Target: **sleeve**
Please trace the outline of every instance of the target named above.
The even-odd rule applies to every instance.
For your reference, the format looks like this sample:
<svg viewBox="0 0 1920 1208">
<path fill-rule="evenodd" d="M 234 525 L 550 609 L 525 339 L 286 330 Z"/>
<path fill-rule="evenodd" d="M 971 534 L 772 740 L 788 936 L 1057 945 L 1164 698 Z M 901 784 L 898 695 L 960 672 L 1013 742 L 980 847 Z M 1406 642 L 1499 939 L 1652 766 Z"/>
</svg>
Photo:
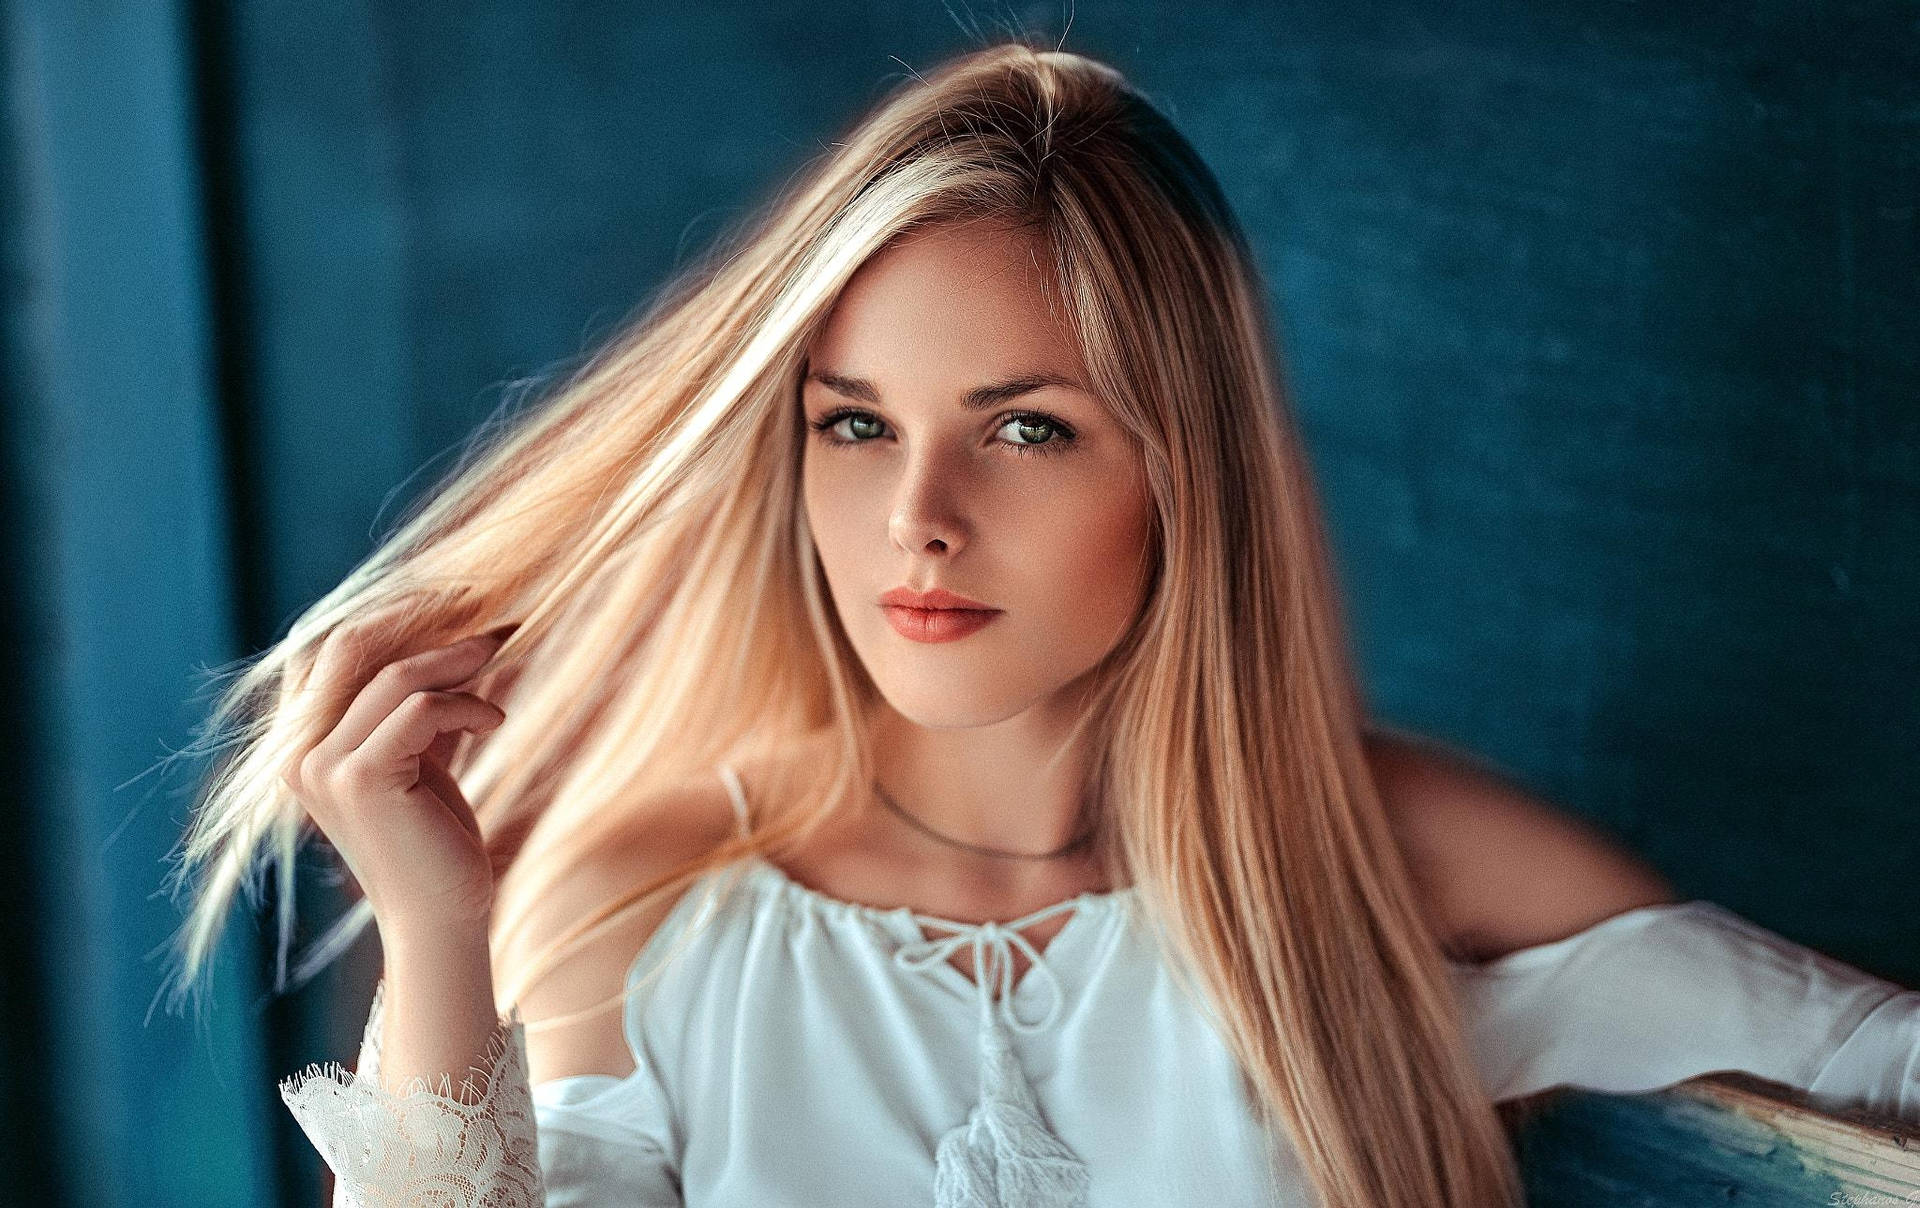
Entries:
<svg viewBox="0 0 1920 1208">
<path fill-rule="evenodd" d="M 545 1201 L 534 1114 L 524 1054 L 524 1029 L 516 1012 L 498 1022 L 476 1076 L 456 1091 L 448 1077 L 412 1079 L 396 1093 L 383 1087 L 378 1076 L 380 1027 L 386 984 L 376 986 L 355 1073 L 334 1062 L 311 1066 L 279 1084 L 283 1100 L 335 1176 L 334 1208 L 383 1208 L 429 1203 L 456 1208 L 543 1208 Z"/>
<path fill-rule="evenodd" d="M 1520 950 L 1482 964 L 1453 965 L 1468 1041 L 1493 1099 L 1506 1100 L 1564 1084 L 1613 1094 L 1657 1090 L 1705 1073 L 1734 1069 L 1808 1091 L 1829 1108 L 1856 1107 L 1920 1122 L 1920 991 L 1903 988 L 1784 938 L 1710 901 L 1698 900 L 1633 908 L 1561 940 Z"/>
<path fill-rule="evenodd" d="M 624 1079 L 599 1074 L 552 1079 L 533 1087 L 534 1108 L 539 1122 L 539 1159 L 547 1181 L 546 1208 L 682 1208 L 683 1203 L 670 1119 L 652 1076 L 643 1067 Z"/>
<path fill-rule="evenodd" d="M 397 1208 L 429 1203 L 446 1208 L 682 1208 L 672 1139 L 675 1135 L 663 1091 L 644 1063 L 626 1078 L 598 1075 L 560 1078 L 529 1087 L 522 1023 L 517 1013 L 501 1019 L 489 1042 L 484 1066 L 464 1094 L 455 1094 L 444 1076 L 437 1086 L 416 1078 L 395 1094 L 379 1083 L 379 1042 L 385 981 L 377 985 L 362 1041 L 357 1074 L 332 1063 L 314 1065 L 280 1083 L 283 1100 L 336 1177 L 333 1208 Z"/>
</svg>

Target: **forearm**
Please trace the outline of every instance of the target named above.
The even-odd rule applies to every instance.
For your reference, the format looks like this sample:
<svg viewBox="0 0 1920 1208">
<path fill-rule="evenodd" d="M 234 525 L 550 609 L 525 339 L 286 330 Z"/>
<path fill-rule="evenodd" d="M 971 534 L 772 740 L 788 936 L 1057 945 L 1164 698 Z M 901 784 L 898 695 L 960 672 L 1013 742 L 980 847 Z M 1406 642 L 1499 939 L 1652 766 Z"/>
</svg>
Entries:
<svg viewBox="0 0 1920 1208">
<path fill-rule="evenodd" d="M 1564 940 L 1457 970 L 1476 1055 L 1495 1099 L 1515 1098 L 1563 1083 L 1610 1093 L 1640 1093 L 1710 1072 L 1734 1069 L 1835 1098 L 1836 1104 L 1920 1118 L 1920 992 L 1910 991 L 1780 935 L 1709 901 L 1696 900 L 1631 909 Z"/>
<path fill-rule="evenodd" d="M 1847 1106 L 1858 1106 L 1920 1123 L 1920 990 L 1901 988 L 1876 1005 L 1827 1061 L 1808 1089 Z"/>
<path fill-rule="evenodd" d="M 485 1088 L 474 1084 L 477 1075 L 485 1070 L 488 1049 L 498 1024 L 484 918 L 474 925 L 419 927 L 383 927 L 385 998 L 378 1065 L 379 1082 L 395 1094 L 420 1081 L 464 1102 L 474 1102 Z"/>
<path fill-rule="evenodd" d="M 428 1202 L 462 1208 L 540 1208 L 545 1198 L 538 1156 L 538 1133 L 525 1060 L 523 1029 L 516 1015 L 503 1020 L 494 1014 L 492 981 L 483 930 L 446 926 L 414 932 L 391 929 L 383 936 L 387 970 L 370 1006 L 357 1072 L 333 1063 L 314 1066 L 281 1082 L 282 1097 L 336 1177 L 336 1208 L 391 1208 Z"/>
</svg>

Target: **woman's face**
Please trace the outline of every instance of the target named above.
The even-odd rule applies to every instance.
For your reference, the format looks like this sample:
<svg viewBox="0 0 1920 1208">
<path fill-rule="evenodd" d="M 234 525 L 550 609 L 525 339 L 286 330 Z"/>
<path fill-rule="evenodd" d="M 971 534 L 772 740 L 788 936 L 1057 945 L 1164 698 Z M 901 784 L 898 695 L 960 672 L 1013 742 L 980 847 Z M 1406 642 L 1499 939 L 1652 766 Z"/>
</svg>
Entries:
<svg viewBox="0 0 1920 1208">
<path fill-rule="evenodd" d="M 937 728 L 989 725 L 1045 703 L 1104 658 L 1141 606 L 1152 507 L 1135 451 L 1090 389 L 1076 340 L 1047 310 L 1031 235 L 972 223 L 916 232 L 873 257 L 851 279 L 811 347 L 801 401 L 807 425 L 802 487 L 808 522 L 842 626 L 888 703 L 909 720 Z M 928 611 L 890 605 L 885 597 L 894 590 L 951 592 L 991 611 Z"/>
</svg>

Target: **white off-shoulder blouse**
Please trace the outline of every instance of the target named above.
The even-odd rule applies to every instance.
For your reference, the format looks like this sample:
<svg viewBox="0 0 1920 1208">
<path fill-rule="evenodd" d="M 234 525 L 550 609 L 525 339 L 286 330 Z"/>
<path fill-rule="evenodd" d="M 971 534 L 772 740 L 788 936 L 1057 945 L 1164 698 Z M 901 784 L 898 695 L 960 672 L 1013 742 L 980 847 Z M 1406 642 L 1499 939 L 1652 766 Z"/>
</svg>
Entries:
<svg viewBox="0 0 1920 1208">
<path fill-rule="evenodd" d="M 1014 921 L 973 925 L 831 899 L 756 857 L 711 873 L 686 892 L 631 964 L 624 1030 L 637 1067 L 628 1076 L 571 1076 L 528 1086 L 518 1012 L 500 1020 L 482 1100 L 470 1106 L 425 1083 L 394 1096 L 377 1083 L 380 992 L 367 1021 L 358 1073 L 317 1065 L 281 1083 L 282 1098 L 336 1175 L 335 1205 L 448 1204 L 519 1208 L 657 1208 L 661 1206 L 1029 1208 L 1163 1208 L 1166 1204 L 1316 1205 L 1295 1153 L 1258 1129 L 1240 1077 L 1206 1007 L 1178 986 L 1146 932 L 1132 889 L 1083 894 Z M 1653 1090 L 1709 1071 L 1741 1070 L 1854 1105 L 1920 1120 L 1920 995 L 1787 940 L 1707 900 L 1633 908 L 1568 937 L 1477 965 L 1451 964 L 1473 1055 L 1494 1101 L 1566 1084 L 1615 1093 Z M 1071 915 L 1041 952 L 1020 931 L 1065 911 Z M 977 984 L 947 960 L 962 945 L 990 975 Z M 745 827 L 746 803 L 737 775 L 721 771 Z M 1013 948 L 1032 963 L 1012 985 Z"/>
</svg>

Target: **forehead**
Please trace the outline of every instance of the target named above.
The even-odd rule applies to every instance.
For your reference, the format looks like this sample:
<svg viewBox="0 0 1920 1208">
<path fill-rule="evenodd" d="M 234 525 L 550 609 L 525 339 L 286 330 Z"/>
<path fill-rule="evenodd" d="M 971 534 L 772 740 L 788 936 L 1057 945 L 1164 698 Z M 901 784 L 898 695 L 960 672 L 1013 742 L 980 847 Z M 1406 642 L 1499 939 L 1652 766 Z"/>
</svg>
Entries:
<svg viewBox="0 0 1920 1208">
<path fill-rule="evenodd" d="M 1050 305 L 1044 243 L 1031 231 L 981 223 L 941 226 L 903 236 L 874 255 L 849 280 L 808 350 L 814 366 L 874 378 L 910 370 L 915 374 L 948 373 L 969 378 L 998 373 L 1046 370 L 1085 377 L 1076 336 Z"/>
</svg>

